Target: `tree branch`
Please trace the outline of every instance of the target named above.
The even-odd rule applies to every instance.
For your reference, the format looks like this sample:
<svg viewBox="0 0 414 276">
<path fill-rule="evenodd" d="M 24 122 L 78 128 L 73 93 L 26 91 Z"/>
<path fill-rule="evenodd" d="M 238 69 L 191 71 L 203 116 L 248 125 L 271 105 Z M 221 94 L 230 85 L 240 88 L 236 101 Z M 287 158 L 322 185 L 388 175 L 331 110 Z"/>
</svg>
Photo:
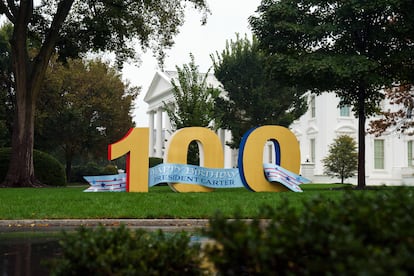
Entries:
<svg viewBox="0 0 414 276">
<path fill-rule="evenodd" d="M 6 15 L 7 18 L 13 23 L 15 22 L 15 18 L 13 14 L 10 12 L 11 8 L 10 10 L 6 4 L 5 4 L 3 0 L 1 0 L 0 3 L 0 14 L 2 14 Z"/>
<path fill-rule="evenodd" d="M 9 11 L 13 16 L 15 18 L 16 18 L 18 10 L 16 6 L 14 1 L 12 0 L 7 0 L 7 3 Z"/>
<path fill-rule="evenodd" d="M 59 36 L 59 32 L 63 23 L 67 17 L 73 4 L 74 0 L 63 0 L 59 2 L 57 10 L 54 16 L 48 32 L 39 52 L 35 59 L 31 79 L 32 90 L 36 93 L 38 92 L 45 72 L 57 40 Z"/>
<path fill-rule="evenodd" d="M 16 81 L 17 85 L 16 90 L 22 89 L 26 89 L 18 86 L 21 85 L 25 85 L 27 78 L 26 74 L 28 62 L 27 42 L 28 24 L 32 15 L 33 9 L 33 0 L 23 0 L 20 2 L 20 6 L 15 12 L 15 19 L 14 24 L 13 35 L 11 41 L 12 46 L 13 68 L 15 75 L 16 79 L 21 81 Z M 10 2 L 14 1 L 8 1 L 10 6 Z"/>
</svg>

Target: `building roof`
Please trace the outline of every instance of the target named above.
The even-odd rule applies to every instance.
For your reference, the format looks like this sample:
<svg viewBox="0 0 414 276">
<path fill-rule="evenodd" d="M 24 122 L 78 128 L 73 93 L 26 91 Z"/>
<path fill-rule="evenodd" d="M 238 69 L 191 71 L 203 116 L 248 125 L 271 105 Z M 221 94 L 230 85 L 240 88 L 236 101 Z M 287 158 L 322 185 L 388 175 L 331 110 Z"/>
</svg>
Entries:
<svg viewBox="0 0 414 276">
<path fill-rule="evenodd" d="M 172 101 L 173 97 L 172 92 L 173 87 L 171 83 L 173 79 L 179 87 L 178 76 L 178 71 L 156 71 L 156 72 L 146 93 L 144 97 L 144 101 L 148 104 L 148 111 L 153 110 L 162 106 L 164 102 Z M 207 76 L 207 85 L 217 88 L 222 88 L 221 83 L 215 78 L 214 74 L 209 73 Z M 199 76 L 205 76 L 204 73 Z"/>
</svg>

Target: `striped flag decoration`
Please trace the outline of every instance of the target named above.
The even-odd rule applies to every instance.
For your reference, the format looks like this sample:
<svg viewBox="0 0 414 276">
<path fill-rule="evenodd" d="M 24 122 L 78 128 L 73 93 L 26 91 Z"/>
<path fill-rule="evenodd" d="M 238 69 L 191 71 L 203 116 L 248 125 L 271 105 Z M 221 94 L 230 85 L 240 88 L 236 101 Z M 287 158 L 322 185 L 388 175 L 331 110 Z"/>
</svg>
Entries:
<svg viewBox="0 0 414 276">
<path fill-rule="evenodd" d="M 282 167 L 275 164 L 266 163 L 264 164 L 263 164 L 265 175 L 268 181 L 271 182 L 277 182 L 283 185 L 289 189 L 295 192 L 303 192 L 303 190 L 298 186 L 304 183 L 310 183 L 310 180 L 307 179 L 286 169 L 282 168 Z"/>
<path fill-rule="evenodd" d="M 126 173 L 120 173 L 122 174 L 112 175 L 87 176 L 84 176 L 84 179 L 92 186 L 87 189 L 83 191 L 86 192 L 125 192 L 126 190 Z"/>
</svg>

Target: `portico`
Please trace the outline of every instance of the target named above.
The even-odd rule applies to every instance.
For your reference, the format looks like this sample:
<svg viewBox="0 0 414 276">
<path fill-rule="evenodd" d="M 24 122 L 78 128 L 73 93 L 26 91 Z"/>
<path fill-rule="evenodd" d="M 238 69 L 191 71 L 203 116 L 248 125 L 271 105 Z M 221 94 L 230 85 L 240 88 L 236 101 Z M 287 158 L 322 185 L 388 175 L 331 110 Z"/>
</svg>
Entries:
<svg viewBox="0 0 414 276">
<path fill-rule="evenodd" d="M 173 131 L 171 123 L 167 113 L 164 108 L 165 105 L 174 101 L 173 92 L 173 87 L 170 80 L 177 78 L 177 72 L 173 71 L 164 71 L 166 72 L 157 71 L 154 76 L 152 81 L 144 98 L 144 100 L 148 105 L 147 113 L 149 118 L 150 139 L 149 146 L 149 155 L 152 157 L 164 158 L 164 154 L 165 146 Z M 223 146 L 225 158 L 225 168 L 231 168 L 237 166 L 237 152 L 226 145 L 231 139 L 231 132 L 227 130 L 219 129 L 217 133 Z M 215 87 L 219 87 L 219 83 L 213 75 L 209 75 L 207 79 L 208 83 Z"/>
</svg>

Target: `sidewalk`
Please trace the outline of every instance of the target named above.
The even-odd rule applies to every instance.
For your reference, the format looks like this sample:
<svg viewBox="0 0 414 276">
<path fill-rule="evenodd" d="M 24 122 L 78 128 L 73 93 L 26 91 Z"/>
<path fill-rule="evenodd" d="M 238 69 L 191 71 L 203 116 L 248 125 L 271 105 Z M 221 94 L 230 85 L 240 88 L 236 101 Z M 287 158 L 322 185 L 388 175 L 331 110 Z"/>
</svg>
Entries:
<svg viewBox="0 0 414 276">
<path fill-rule="evenodd" d="M 143 229 L 153 231 L 160 229 L 167 232 L 188 231 L 193 231 L 208 226 L 208 219 L 42 219 L 40 220 L 0 220 L 0 232 L 42 232 L 67 230 L 74 230 L 80 226 L 91 227 L 96 227 L 100 225 L 107 227 L 117 227 L 123 224 L 132 229 Z"/>
</svg>

